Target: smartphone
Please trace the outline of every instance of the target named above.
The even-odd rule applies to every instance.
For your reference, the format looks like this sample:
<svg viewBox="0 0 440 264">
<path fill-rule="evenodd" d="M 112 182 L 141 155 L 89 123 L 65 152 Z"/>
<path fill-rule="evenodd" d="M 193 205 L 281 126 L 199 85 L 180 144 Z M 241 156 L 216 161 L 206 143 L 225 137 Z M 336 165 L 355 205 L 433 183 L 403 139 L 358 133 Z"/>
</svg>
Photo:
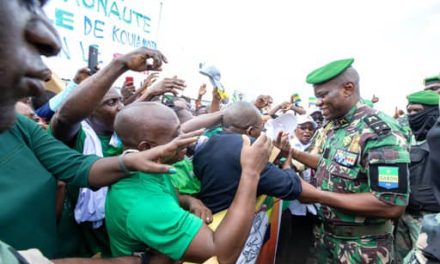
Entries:
<svg viewBox="0 0 440 264">
<path fill-rule="evenodd" d="M 125 85 L 130 86 L 128 85 L 133 85 L 134 81 L 133 77 L 131 76 L 126 76 L 125 81 Z"/>
<path fill-rule="evenodd" d="M 97 72 L 98 58 L 98 50 L 97 46 L 93 45 L 91 45 L 89 46 L 88 63 L 88 67 L 91 71 L 91 74 L 93 74 Z"/>
</svg>

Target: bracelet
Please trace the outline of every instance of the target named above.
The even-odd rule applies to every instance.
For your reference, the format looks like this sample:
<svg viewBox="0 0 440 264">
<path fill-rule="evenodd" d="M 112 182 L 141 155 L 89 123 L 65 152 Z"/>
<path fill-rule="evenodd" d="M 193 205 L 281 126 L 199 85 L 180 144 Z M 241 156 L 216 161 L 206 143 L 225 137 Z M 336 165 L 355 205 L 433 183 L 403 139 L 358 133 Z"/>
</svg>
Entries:
<svg viewBox="0 0 440 264">
<path fill-rule="evenodd" d="M 118 157 L 118 162 L 120 170 L 127 176 L 131 175 L 132 173 L 132 172 L 128 170 L 124 163 L 123 158 L 126 154 L 130 153 L 134 153 L 139 152 L 138 150 L 130 149 L 129 149 L 125 151 L 120 155 Z"/>
</svg>

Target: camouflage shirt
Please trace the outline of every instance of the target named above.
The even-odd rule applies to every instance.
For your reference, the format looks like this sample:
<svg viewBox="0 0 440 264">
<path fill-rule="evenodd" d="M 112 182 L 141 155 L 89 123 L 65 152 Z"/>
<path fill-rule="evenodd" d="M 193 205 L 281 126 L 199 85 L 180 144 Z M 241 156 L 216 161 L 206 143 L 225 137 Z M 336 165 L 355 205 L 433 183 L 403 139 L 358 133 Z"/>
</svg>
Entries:
<svg viewBox="0 0 440 264">
<path fill-rule="evenodd" d="M 331 127 L 326 134 L 326 140 L 323 147 L 323 153 L 319 162 L 315 177 L 319 188 L 325 191 L 341 193 L 364 193 L 371 192 L 380 200 L 387 203 L 402 206 L 407 205 L 409 194 L 408 174 L 409 152 L 405 132 L 394 119 L 375 109 L 369 107 L 359 101 L 342 119 L 333 120 Z M 323 222 L 340 225 L 357 225 L 381 223 L 387 219 L 360 216 L 348 213 L 322 204 L 318 213 Z"/>
<path fill-rule="evenodd" d="M 440 244 L 440 213 L 436 214 L 425 215 L 423 219 L 421 230 L 416 244 L 414 249 L 406 256 L 403 263 L 408 264 L 431 263 L 438 263 L 440 260 L 440 250 L 439 252 Z"/>
</svg>

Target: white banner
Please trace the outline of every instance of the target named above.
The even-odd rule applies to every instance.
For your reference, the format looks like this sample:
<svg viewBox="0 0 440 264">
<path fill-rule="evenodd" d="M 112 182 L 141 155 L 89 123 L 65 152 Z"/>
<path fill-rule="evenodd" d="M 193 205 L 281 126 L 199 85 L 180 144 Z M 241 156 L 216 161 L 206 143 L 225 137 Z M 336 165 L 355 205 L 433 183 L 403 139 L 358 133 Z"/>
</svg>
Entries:
<svg viewBox="0 0 440 264">
<path fill-rule="evenodd" d="M 89 45 L 97 45 L 99 52 L 99 65 L 106 65 L 115 55 L 128 52 L 138 47 L 144 46 L 155 49 L 157 45 L 157 32 L 159 24 L 162 1 L 158 0 L 52 0 L 44 7 L 46 14 L 60 35 L 63 48 L 57 57 L 45 60 L 51 69 L 62 78 L 72 78 L 77 69 L 87 65 Z"/>
</svg>

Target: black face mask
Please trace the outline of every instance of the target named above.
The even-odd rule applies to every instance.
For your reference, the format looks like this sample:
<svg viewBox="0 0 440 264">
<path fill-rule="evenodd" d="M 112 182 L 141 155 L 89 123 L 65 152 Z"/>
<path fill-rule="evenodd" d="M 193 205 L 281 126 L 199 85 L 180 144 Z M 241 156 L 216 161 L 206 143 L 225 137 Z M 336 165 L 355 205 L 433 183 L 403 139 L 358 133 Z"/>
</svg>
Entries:
<svg viewBox="0 0 440 264">
<path fill-rule="evenodd" d="M 408 115 L 408 119 L 409 125 L 415 137 L 416 141 L 421 141 L 425 140 L 428 132 L 434 125 L 439 116 L 439 110 L 438 106 L 431 106 L 426 108 L 422 111 L 412 115 Z"/>
</svg>

